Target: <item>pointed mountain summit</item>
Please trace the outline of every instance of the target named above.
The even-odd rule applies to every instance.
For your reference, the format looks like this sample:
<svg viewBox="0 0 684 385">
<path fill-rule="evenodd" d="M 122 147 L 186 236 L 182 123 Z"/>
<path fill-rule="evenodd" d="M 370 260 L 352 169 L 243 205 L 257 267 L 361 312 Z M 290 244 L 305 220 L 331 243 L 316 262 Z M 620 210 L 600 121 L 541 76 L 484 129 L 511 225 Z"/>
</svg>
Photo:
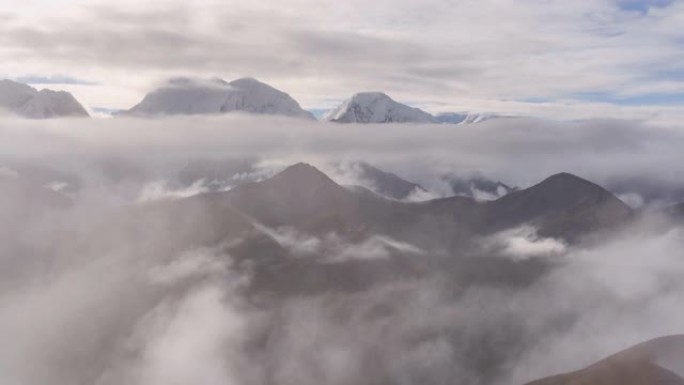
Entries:
<svg viewBox="0 0 684 385">
<path fill-rule="evenodd" d="M 437 120 L 431 115 L 425 111 L 402 104 L 395 101 L 386 94 L 379 92 L 367 92 L 355 94 L 341 105 L 324 116 L 322 120 L 344 123 L 389 123 L 393 122 L 400 123 L 433 123 Z"/>
<path fill-rule="evenodd" d="M 0 81 L 0 108 L 23 117 L 33 119 L 42 119 L 62 117 L 88 117 L 89 115 L 83 106 L 70 93 L 63 91 L 56 91 L 45 89 L 39 91 L 31 86 L 5 79 Z"/>
<path fill-rule="evenodd" d="M 181 77 L 170 79 L 166 84 L 150 93 L 137 105 L 122 114 L 139 116 L 160 115 L 187 115 L 220 114 L 235 112 L 243 112 L 252 114 L 279 115 L 302 118 L 311 120 L 315 118 L 308 112 L 302 109 L 298 103 L 289 95 L 253 78 L 244 78 L 229 82 L 218 78 L 204 79 L 197 79 Z"/>
<path fill-rule="evenodd" d="M 631 208 L 604 188 L 596 184 L 569 173 L 559 173 L 548 178 L 538 184 L 527 189 L 514 192 L 488 204 L 488 216 L 491 222 L 504 227 L 517 223 L 533 222 L 544 236 L 563 236 L 570 238 L 577 234 L 611 226 L 624 221 L 631 216 L 632 212 Z"/>
<path fill-rule="evenodd" d="M 354 195 L 314 167 L 304 163 L 298 163 L 288 168 L 271 178 L 261 182 L 244 184 L 237 187 L 225 194 L 232 206 L 266 225 L 275 227 L 282 226 L 292 226 L 312 232 L 337 230 L 344 232 L 359 221 L 355 219 L 357 210 Z"/>
<path fill-rule="evenodd" d="M 300 162 L 289 167 L 277 174 L 272 178 L 264 182 L 270 185 L 274 188 L 293 188 L 297 189 L 302 188 L 309 189 L 326 188 L 342 188 L 324 173 L 319 170 L 315 167 L 307 163 Z"/>
</svg>

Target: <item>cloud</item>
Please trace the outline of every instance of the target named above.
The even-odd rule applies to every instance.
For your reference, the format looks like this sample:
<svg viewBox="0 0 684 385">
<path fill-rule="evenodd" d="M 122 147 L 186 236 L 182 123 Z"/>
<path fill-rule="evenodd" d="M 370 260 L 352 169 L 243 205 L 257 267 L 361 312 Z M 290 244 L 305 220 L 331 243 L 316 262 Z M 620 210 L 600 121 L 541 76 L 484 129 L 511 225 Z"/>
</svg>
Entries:
<svg viewBox="0 0 684 385">
<path fill-rule="evenodd" d="M 566 253 L 568 247 L 563 241 L 551 238 L 543 238 L 538 235 L 536 229 L 530 226 L 524 226 L 522 227 L 503 231 L 492 236 L 485 243 L 490 243 L 489 247 L 499 251 L 504 256 L 517 260 L 523 260 L 531 258 L 548 257 L 556 257 Z"/>
<path fill-rule="evenodd" d="M 208 118 L 73 120 L 36 122 L 13 119 L 0 119 L 0 152 L 3 166 L 19 171 L 17 179 L 32 185 L 25 171 L 39 166 L 76 176 L 81 187 L 71 208 L 34 214 L 35 202 L 30 196 L 3 196 L 0 235 L 0 352 L 3 381 L 10 383 L 167 384 L 195 382 L 229 384 L 276 383 L 285 385 L 383 383 L 518 383 L 549 374 L 577 369 L 625 347 L 659 335 L 681 332 L 684 316 L 681 310 L 683 230 L 661 218 L 644 218 L 641 222 L 591 243 L 571 246 L 534 236 L 531 228 L 498 234 L 496 253 L 432 255 L 401 240 L 371 233 L 351 244 L 332 235 L 315 239 L 286 228 L 245 231 L 225 231 L 206 220 L 209 214 L 189 208 L 186 216 L 166 215 L 137 203 L 142 188 L 155 180 L 169 181 L 193 159 L 210 159 L 227 168 L 222 159 L 253 159 L 263 166 L 245 174 L 248 181 L 298 161 L 326 164 L 357 159 L 390 166 L 422 184 L 456 169 L 466 172 L 475 169 L 498 180 L 528 186 L 557 171 L 570 171 L 600 182 L 622 175 L 652 175 L 677 181 L 684 173 L 680 165 L 682 133 L 673 128 L 618 121 L 555 122 L 501 119 L 470 127 L 391 125 L 384 126 L 334 125 L 280 118 L 234 115 Z M 293 255 L 268 261 L 267 274 L 297 264 L 327 284 L 369 273 L 370 265 L 384 277 L 359 290 L 312 290 L 296 296 L 250 290 L 254 272 L 232 257 L 234 247 L 254 237 L 271 247 L 263 231 Z M 207 250 L 196 243 L 214 233 L 229 240 Z M 409 278 L 396 274 L 391 261 L 418 273 Z M 281 277 L 289 285 L 297 285 L 302 274 Z M 562 259 L 532 257 L 564 250 Z M 516 274 L 524 274 L 524 283 L 508 281 Z M 495 278 L 478 279 L 481 269 Z M 262 259 L 260 250 L 251 268 Z"/>
<path fill-rule="evenodd" d="M 11 168 L 4 166 L 0 166 L 0 178 L 17 178 L 19 175 L 19 173 Z"/>
<path fill-rule="evenodd" d="M 441 195 L 446 188 L 440 176 L 450 174 L 465 175 L 475 172 L 510 185 L 528 187 L 555 173 L 570 172 L 608 187 L 616 186 L 616 193 L 637 193 L 650 200 L 653 193 L 640 190 L 661 188 L 676 192 L 684 179 L 684 167 L 678 167 L 683 136 L 677 128 L 613 120 L 603 120 L 563 123 L 526 119 L 498 119 L 456 129 L 447 125 L 337 125 L 328 123 L 308 122 L 278 117 L 236 115 L 215 117 L 181 117 L 173 119 L 135 119 L 121 118 L 83 122 L 77 120 L 37 122 L 8 119 L 0 121 L 0 145 L 6 165 L 28 163 L 79 176 L 82 180 L 81 191 L 99 199 L 117 192 L 127 201 L 138 199 L 146 188 L 150 195 L 159 197 L 167 193 L 185 195 L 201 192 L 216 178 L 212 173 L 197 176 L 190 184 L 177 185 L 177 176 L 192 159 L 255 159 L 262 161 L 251 171 L 236 174 L 236 179 L 225 180 L 227 188 L 244 180 L 259 180 L 299 161 L 306 161 L 327 170 L 339 162 L 360 160 L 392 170 L 401 170 L 401 175 Z M 203 177 L 208 185 L 190 186 Z M 667 198 L 676 201 L 682 198 L 676 194 Z"/>
<path fill-rule="evenodd" d="M 547 375 L 576 370 L 635 344 L 660 336 L 681 333 L 682 313 L 673 310 L 673 304 L 681 298 L 683 288 L 675 277 L 681 273 L 681 254 L 678 250 L 683 239 L 681 227 L 668 228 L 646 221 L 635 227 L 630 228 L 625 234 L 595 247 L 572 252 L 565 257 L 563 265 L 546 277 L 528 293 L 529 299 L 545 297 L 547 304 L 552 304 L 546 315 L 567 313 L 572 315 L 571 326 L 540 341 L 538 345 L 519 358 L 513 378 L 520 382 Z M 536 306 L 530 303 L 522 306 Z"/>
<path fill-rule="evenodd" d="M 198 382 L 210 385 L 227 385 L 240 383 L 230 366 L 231 358 L 237 361 L 238 351 L 230 351 L 239 347 L 246 328 L 246 320 L 240 310 L 233 308 L 225 302 L 225 293 L 220 288 L 209 286 L 191 292 L 175 306 L 171 307 L 163 305 L 153 311 L 144 321 L 144 325 L 139 326 L 152 333 L 143 337 L 140 367 L 134 369 L 136 384 L 160 385 L 164 384 L 179 385 Z"/>
<path fill-rule="evenodd" d="M 205 180 L 199 180 L 187 187 L 183 187 L 176 189 L 171 188 L 168 182 L 164 181 L 157 181 L 151 182 L 143 186 L 138 199 L 141 202 L 147 202 L 159 200 L 177 199 L 205 193 L 211 191 L 205 184 Z"/>
<path fill-rule="evenodd" d="M 256 225 L 259 229 L 275 239 L 279 244 L 287 249 L 296 257 L 314 258 L 321 263 L 342 263 L 352 261 L 363 261 L 386 260 L 397 254 L 417 256 L 426 254 L 426 252 L 413 245 L 380 235 L 372 235 L 361 241 L 353 243 L 344 240 L 334 232 L 321 237 L 316 237 L 302 233 L 293 228 L 283 227 L 274 230 L 261 225 Z"/>
<path fill-rule="evenodd" d="M 429 191 L 419 187 L 417 187 L 412 190 L 412 192 L 403 200 L 409 202 L 420 202 L 432 200 L 442 198 L 447 194 L 441 194 L 438 192 Z"/>
<path fill-rule="evenodd" d="M 638 209 L 644 206 L 645 202 L 643 197 L 640 195 L 636 193 L 624 193 L 626 194 L 622 194 L 618 195 L 618 198 L 624 202 L 629 206 L 633 208 Z"/>
<path fill-rule="evenodd" d="M 219 76 L 229 79 L 247 75 L 258 77 L 292 94 L 306 106 L 314 108 L 328 107 L 327 99 L 344 99 L 354 92 L 382 89 L 399 99 L 436 110 L 510 112 L 538 115 L 540 108 L 565 111 L 565 117 L 574 114 L 608 117 L 622 116 L 610 103 L 594 103 L 577 95 L 594 92 L 618 95 L 627 93 L 646 94 L 653 91 L 637 91 L 647 85 L 672 88 L 681 82 L 664 74 L 679 71 L 683 51 L 679 23 L 684 7 L 679 1 L 662 8 L 657 3 L 638 2 L 650 10 L 642 15 L 626 9 L 623 3 L 610 0 L 569 2 L 557 0 L 541 3 L 531 0 L 509 3 L 494 0 L 467 1 L 456 7 L 449 0 L 381 0 L 371 4 L 357 0 L 341 3 L 330 0 L 298 0 L 285 3 L 272 0 L 257 3 L 200 1 L 191 7 L 175 0 L 147 5 L 126 1 L 117 3 L 70 1 L 62 4 L 68 16 L 57 18 L 39 7 L 14 7 L 10 12 L 12 22 L 2 24 L 0 38 L 7 59 L 0 67 L 0 72 L 9 74 L 46 73 L 84 74 L 108 86 L 122 86 L 142 97 L 143 92 L 161 78 L 176 75 Z M 642 117 L 662 112 L 661 105 L 642 111 L 638 108 L 623 108 Z M 551 100 L 548 107 L 522 102 L 531 98 Z M 132 95 L 118 93 L 131 105 L 136 102 Z M 86 104 L 112 107 L 86 100 Z"/>
<path fill-rule="evenodd" d="M 25 76 L 14 78 L 15 81 L 28 84 L 35 85 L 62 85 L 66 84 L 79 85 L 97 85 L 97 83 L 92 82 L 72 77 L 59 75 L 51 76 L 43 76 L 34 75 L 30 76 Z"/>
<path fill-rule="evenodd" d="M 153 284 L 172 285 L 193 278 L 210 276 L 225 272 L 228 266 L 223 261 L 218 258 L 219 253 L 209 250 L 192 250 L 182 254 L 176 259 L 166 265 L 158 266 L 154 266 L 149 272 L 149 279 Z"/>
</svg>

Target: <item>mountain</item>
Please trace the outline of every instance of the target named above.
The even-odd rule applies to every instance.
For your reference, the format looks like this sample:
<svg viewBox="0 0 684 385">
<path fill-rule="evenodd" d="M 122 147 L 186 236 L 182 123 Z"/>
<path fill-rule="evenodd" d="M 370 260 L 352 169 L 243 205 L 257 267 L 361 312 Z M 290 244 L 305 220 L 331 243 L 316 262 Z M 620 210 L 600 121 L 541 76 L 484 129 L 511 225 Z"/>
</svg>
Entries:
<svg viewBox="0 0 684 385">
<path fill-rule="evenodd" d="M 365 162 L 357 162 L 350 165 L 351 170 L 356 173 L 356 177 L 364 182 L 364 186 L 379 194 L 389 198 L 400 200 L 406 199 L 416 194 L 428 194 L 427 190 L 418 184 L 406 180 L 393 173 L 387 172 L 379 169 Z"/>
<path fill-rule="evenodd" d="M 469 114 L 467 113 L 462 113 L 451 112 L 447 113 L 442 113 L 435 115 L 435 118 L 438 123 L 449 124 L 459 124 L 464 122 L 467 118 Z"/>
<path fill-rule="evenodd" d="M 28 118 L 35 119 L 41 119 L 61 117 L 85 117 L 89 116 L 87 112 L 84 108 L 70 93 L 63 91 L 56 91 L 45 89 L 39 91 L 28 85 L 5 79 L 0 81 L 0 109 L 5 109 L 12 113 Z"/>
<path fill-rule="evenodd" d="M 426 277 L 436 272 L 447 274 L 455 285 L 528 285 L 548 267 L 537 260 L 517 261 L 507 258 L 482 258 L 481 240 L 499 231 L 527 224 L 537 226 L 540 234 L 577 242 L 591 232 L 618 226 L 630 215 L 629 208 L 613 207 L 613 197 L 599 187 L 574 176 L 552 177 L 534 187 L 491 202 L 479 202 L 471 198 L 459 196 L 422 202 L 405 202 L 385 198 L 364 188 L 345 188 L 311 165 L 299 163 L 264 181 L 243 183 L 228 191 L 211 192 L 177 200 L 156 202 L 153 210 L 132 209 L 131 225 L 113 224 L 114 229 L 136 227 L 135 236 L 141 243 L 150 238 L 171 239 L 164 244 L 209 247 L 225 245 L 227 252 L 245 262 L 244 268 L 254 277 L 254 292 L 267 292 L 269 296 L 279 297 L 294 294 L 343 290 L 356 292 L 381 282 L 413 277 Z M 344 263 L 327 263 L 327 259 L 339 244 L 350 245 L 352 258 Z M 365 255 L 371 250 L 381 249 L 382 258 L 369 260 L 354 259 L 354 254 Z M 171 250 L 156 250 L 162 254 L 171 254 Z M 299 248 L 311 250 L 300 256 Z M 119 237 L 107 236 L 117 242 Z M 561 191 L 562 198 L 554 198 Z M 594 213 L 602 219 L 597 222 Z"/>
<path fill-rule="evenodd" d="M 338 231 L 344 233 L 355 231 L 360 223 L 353 194 L 335 182 L 326 175 L 308 164 L 300 163 L 288 168 L 273 177 L 262 182 L 243 184 L 224 194 L 218 193 L 217 197 L 226 198 L 232 207 L 270 227 L 291 226 L 310 232 Z"/>
<path fill-rule="evenodd" d="M 228 82 L 218 78 L 208 79 L 175 78 L 170 80 L 164 85 L 148 94 L 139 104 L 124 112 L 120 115 L 134 115 L 138 116 L 153 115 L 179 115 L 220 114 L 234 112 L 244 112 L 254 114 L 281 115 L 308 119 L 313 120 L 313 115 L 302 109 L 298 103 L 289 95 L 253 78 L 243 78 Z"/>
<path fill-rule="evenodd" d="M 475 124 L 483 122 L 491 119 L 498 118 L 498 116 L 489 114 L 475 113 L 468 113 L 465 118 L 460 124 Z"/>
<path fill-rule="evenodd" d="M 684 385 L 684 336 L 679 335 L 660 338 L 638 345 L 601 361 L 584 369 L 574 372 L 550 377 L 528 383 L 527 385 L 618 385 Z"/>
<path fill-rule="evenodd" d="M 559 173 L 548 178 L 536 185 L 529 188 L 511 193 L 497 200 L 488 203 L 487 225 L 503 229 L 516 224 L 530 223 L 536 226 L 539 230 L 540 235 L 562 237 L 568 239 L 573 239 L 583 233 L 588 233 L 598 229 L 609 227 L 627 220 L 632 214 L 631 208 L 604 188 L 593 183 L 568 173 Z"/>
<path fill-rule="evenodd" d="M 518 191 L 493 201 L 480 202 L 468 197 L 454 197 L 423 202 L 404 202 L 386 199 L 363 188 L 350 190 L 339 185 L 315 167 L 300 162 L 269 179 L 259 182 L 242 184 L 229 191 L 201 195 L 190 199 L 223 201 L 235 210 L 269 227 L 290 226 L 306 233 L 319 235 L 334 232 L 351 239 L 363 239 L 369 234 L 388 236 L 428 248 L 462 248 L 476 237 L 527 224 L 538 227 L 540 235 L 557 237 L 572 241 L 594 231 L 619 225 L 630 217 L 632 210 L 602 187 L 570 174 L 557 174 L 528 189 Z"/>
<path fill-rule="evenodd" d="M 504 196 L 519 189 L 498 181 L 494 181 L 483 176 L 477 175 L 469 177 L 465 177 L 454 175 L 448 175 L 441 178 L 449 184 L 454 194 L 461 196 L 467 196 L 479 200 L 493 200 Z"/>
<path fill-rule="evenodd" d="M 482 122 L 491 119 L 498 117 L 490 114 L 474 113 L 453 113 L 442 113 L 435 116 L 435 118 L 438 123 L 449 124 L 474 124 Z"/>
<path fill-rule="evenodd" d="M 432 123 L 436 122 L 435 118 L 427 112 L 396 102 L 387 95 L 379 92 L 367 92 L 355 94 L 341 105 L 324 116 L 323 120 L 342 123 L 389 123 L 393 122 L 402 123 Z"/>
</svg>

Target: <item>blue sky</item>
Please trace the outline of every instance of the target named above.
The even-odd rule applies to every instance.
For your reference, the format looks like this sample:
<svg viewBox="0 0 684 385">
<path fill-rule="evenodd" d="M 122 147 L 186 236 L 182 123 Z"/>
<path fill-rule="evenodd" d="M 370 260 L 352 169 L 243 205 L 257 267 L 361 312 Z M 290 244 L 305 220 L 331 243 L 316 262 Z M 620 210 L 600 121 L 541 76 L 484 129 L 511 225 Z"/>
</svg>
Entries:
<svg viewBox="0 0 684 385">
<path fill-rule="evenodd" d="M 25 76 L 20 76 L 13 79 L 15 81 L 32 85 L 97 85 L 97 83 L 91 81 L 80 79 L 74 77 L 62 75 L 23 75 Z"/>
<path fill-rule="evenodd" d="M 643 94 L 628 96 L 624 96 L 601 92 L 587 92 L 573 95 L 568 95 L 570 99 L 582 101 L 614 104 L 624 106 L 676 106 L 680 105 L 684 106 L 684 93 L 677 93 L 665 94 L 661 93 Z"/>
<path fill-rule="evenodd" d="M 668 6 L 676 0 L 619 0 L 618 5 L 622 10 L 631 11 L 636 11 L 642 13 L 646 13 L 653 7 L 659 8 L 663 8 Z"/>
</svg>

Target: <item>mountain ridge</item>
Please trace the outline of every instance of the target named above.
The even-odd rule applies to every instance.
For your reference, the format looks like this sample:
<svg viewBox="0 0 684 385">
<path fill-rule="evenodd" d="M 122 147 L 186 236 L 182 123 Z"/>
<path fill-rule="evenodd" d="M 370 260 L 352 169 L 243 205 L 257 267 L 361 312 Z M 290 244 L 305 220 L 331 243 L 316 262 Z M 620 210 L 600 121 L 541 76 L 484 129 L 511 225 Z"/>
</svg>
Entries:
<svg viewBox="0 0 684 385">
<path fill-rule="evenodd" d="M 306 119 L 314 120 L 313 115 L 307 111 L 303 110 L 297 101 L 284 92 L 274 88 L 253 78 L 241 78 L 228 82 L 219 78 L 200 79 L 184 77 L 171 78 L 163 85 L 147 94 L 142 101 L 128 110 L 119 115 L 141 116 L 222 114 L 236 112 L 241 112 L 260 115 L 281 115 Z"/>
<path fill-rule="evenodd" d="M 63 117 L 89 117 L 88 113 L 85 109 L 71 93 L 64 91 L 56 91 L 48 89 L 38 90 L 26 84 L 17 82 L 8 79 L 4 79 L 0 81 L 0 107 L 22 117 L 33 119 L 45 119 Z"/>
<path fill-rule="evenodd" d="M 332 231 L 355 238 L 368 233 L 376 233 L 416 242 L 423 246 L 454 245 L 460 240 L 465 242 L 477 234 L 485 235 L 527 224 L 535 226 L 541 235 L 561 238 L 571 241 L 579 240 L 582 235 L 623 223 L 631 217 L 633 210 L 602 187 L 568 173 L 557 174 L 529 188 L 515 192 L 494 201 L 479 202 L 469 197 L 455 197 L 419 202 L 402 202 L 357 190 L 350 190 L 339 185 L 318 169 L 308 164 L 298 163 L 263 181 L 243 184 L 229 191 L 210 193 L 210 199 L 225 200 L 227 204 L 243 214 L 271 227 L 290 226 L 315 234 L 325 234 Z M 205 195 L 188 199 L 207 199 Z M 562 196 L 553 197 L 560 192 Z"/>
<path fill-rule="evenodd" d="M 341 105 L 324 116 L 322 120 L 341 123 L 388 123 L 392 122 L 401 123 L 436 123 L 437 121 L 432 115 L 420 109 L 416 108 L 397 102 L 384 93 L 380 92 L 361 92 L 354 95 L 341 104 Z"/>
</svg>

